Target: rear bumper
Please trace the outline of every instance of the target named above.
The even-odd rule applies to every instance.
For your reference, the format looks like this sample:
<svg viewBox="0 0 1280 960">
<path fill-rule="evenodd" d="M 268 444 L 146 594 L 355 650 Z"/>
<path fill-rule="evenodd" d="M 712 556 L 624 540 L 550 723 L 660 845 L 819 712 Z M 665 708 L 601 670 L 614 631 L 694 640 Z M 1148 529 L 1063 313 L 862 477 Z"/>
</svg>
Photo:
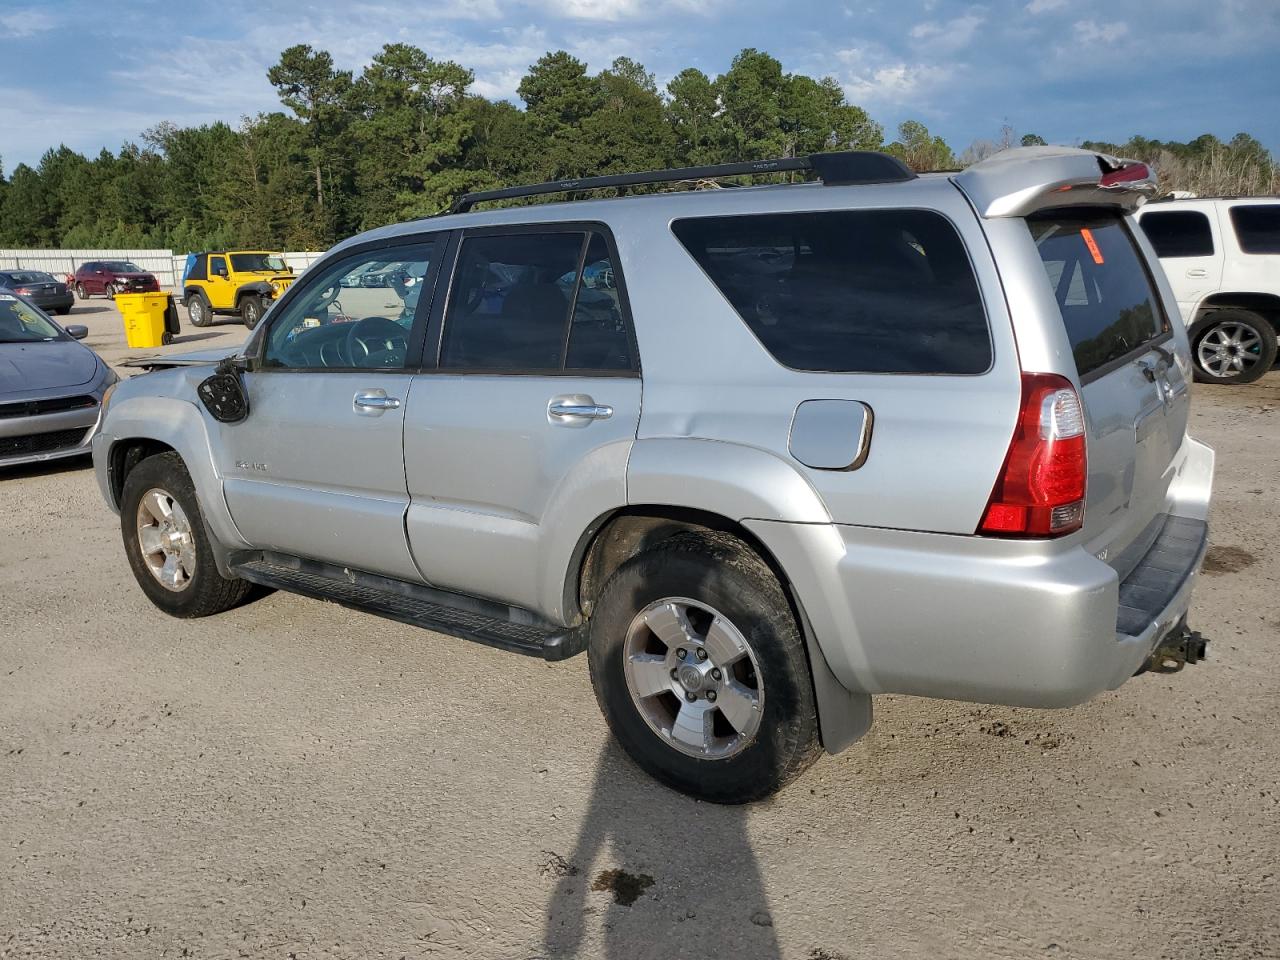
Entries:
<svg viewBox="0 0 1280 960">
<path fill-rule="evenodd" d="M 1114 568 L 1088 551 L 1078 540 L 1051 542 L 1012 541 L 833 525 L 747 521 L 746 525 L 772 550 L 788 576 L 833 673 L 849 690 L 868 693 L 894 693 L 1031 707 L 1069 707 L 1122 684 L 1138 670 L 1161 639 L 1185 617 L 1208 539 L 1204 518 L 1214 454 L 1207 447 L 1188 440 L 1169 504 L 1171 530 L 1184 541 L 1174 563 L 1166 553 L 1172 542 L 1162 536 L 1123 582 Z"/>
</svg>

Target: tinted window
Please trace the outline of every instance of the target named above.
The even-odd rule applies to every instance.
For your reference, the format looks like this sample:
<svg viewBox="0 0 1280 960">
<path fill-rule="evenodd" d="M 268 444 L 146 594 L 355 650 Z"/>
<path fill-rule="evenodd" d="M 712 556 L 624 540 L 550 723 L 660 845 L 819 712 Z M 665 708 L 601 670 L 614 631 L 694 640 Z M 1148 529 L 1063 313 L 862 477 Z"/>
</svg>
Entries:
<svg viewBox="0 0 1280 960">
<path fill-rule="evenodd" d="M 622 308 L 616 272 L 604 238 L 601 234 L 592 234 L 586 253 L 580 283 L 575 298 L 567 355 L 565 365 L 567 369 L 586 370 L 626 370 L 634 367 L 630 337 Z"/>
<path fill-rule="evenodd" d="M 672 224 L 675 234 L 770 353 L 784 365 L 801 370 L 841 372 L 976 374 L 988 369 L 992 357 L 988 326 L 974 275 L 960 237 L 944 218 L 928 211 L 890 210 L 755 215 L 682 220 Z"/>
<path fill-rule="evenodd" d="M 1213 256 L 1215 251 L 1209 220 L 1204 213 L 1196 211 L 1170 211 L 1143 214 L 1140 224 L 1159 257 L 1165 258 Z"/>
<path fill-rule="evenodd" d="M 537 371 L 558 371 L 562 368 L 571 305 L 585 238 L 581 232 L 469 237 L 462 244 L 446 318 L 440 365 L 449 368 Z"/>
<path fill-rule="evenodd" d="M 264 351 L 265 366 L 301 369 L 345 368 L 402 369 L 407 363 L 409 341 L 420 298 L 425 289 L 435 248 L 431 241 L 355 255 L 328 266 L 273 315 Z M 359 282 L 373 264 L 388 277 L 386 284 L 367 288 Z"/>
<path fill-rule="evenodd" d="M 225 257 L 218 256 L 209 258 L 209 271 L 211 275 L 227 276 L 227 266 Z"/>
<path fill-rule="evenodd" d="M 1055 295 L 1081 376 L 1131 352 L 1169 329 L 1141 257 L 1122 220 L 1115 213 L 1083 211 L 1066 213 L 1057 211 L 1027 220 Z"/>
<path fill-rule="evenodd" d="M 1241 250 L 1248 254 L 1280 254 L 1280 204 L 1267 205 L 1237 206 L 1230 207 L 1230 216 L 1237 235 Z"/>
</svg>

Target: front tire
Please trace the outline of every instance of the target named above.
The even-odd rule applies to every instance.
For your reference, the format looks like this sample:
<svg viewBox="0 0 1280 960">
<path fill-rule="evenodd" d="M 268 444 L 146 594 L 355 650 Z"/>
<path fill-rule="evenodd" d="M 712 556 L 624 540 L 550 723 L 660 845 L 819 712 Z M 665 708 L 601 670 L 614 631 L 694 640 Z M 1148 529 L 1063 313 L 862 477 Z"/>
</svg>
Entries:
<svg viewBox="0 0 1280 960">
<path fill-rule="evenodd" d="M 170 452 L 143 459 L 127 476 L 121 498 L 121 527 L 125 551 L 138 584 L 155 606 L 174 617 L 197 618 L 222 612 L 239 604 L 252 588 L 246 580 L 223 578 L 217 569 L 193 483 L 180 455 Z"/>
<path fill-rule="evenodd" d="M 240 309 L 242 320 L 246 328 L 251 329 L 255 328 L 263 313 L 262 299 L 256 295 L 246 295 L 242 300 Z"/>
<path fill-rule="evenodd" d="M 1277 334 L 1265 318 L 1250 311 L 1230 309 L 1213 311 L 1191 338 L 1195 381 L 1205 383 L 1242 384 L 1256 381 L 1272 368 L 1277 356 Z"/>
<path fill-rule="evenodd" d="M 719 803 L 742 803 L 764 798 L 798 777 L 817 757 L 819 749 L 816 703 L 803 640 L 782 586 L 761 558 L 735 537 L 707 532 L 678 535 L 628 560 L 606 584 L 591 619 L 588 653 L 591 677 L 598 701 L 615 737 L 633 760 L 654 778 L 693 797 Z"/>
</svg>

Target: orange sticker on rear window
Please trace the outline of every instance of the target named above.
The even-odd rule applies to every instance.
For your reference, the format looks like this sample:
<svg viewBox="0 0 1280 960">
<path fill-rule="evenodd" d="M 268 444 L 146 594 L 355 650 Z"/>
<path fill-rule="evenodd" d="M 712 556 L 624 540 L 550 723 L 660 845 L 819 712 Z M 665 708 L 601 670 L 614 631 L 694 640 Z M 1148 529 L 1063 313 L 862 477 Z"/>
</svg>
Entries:
<svg viewBox="0 0 1280 960">
<path fill-rule="evenodd" d="M 1104 258 L 1096 241 L 1091 231 L 1087 228 L 1081 228 L 1080 233 L 1095 263 L 1099 265 L 1104 264 Z"/>
</svg>

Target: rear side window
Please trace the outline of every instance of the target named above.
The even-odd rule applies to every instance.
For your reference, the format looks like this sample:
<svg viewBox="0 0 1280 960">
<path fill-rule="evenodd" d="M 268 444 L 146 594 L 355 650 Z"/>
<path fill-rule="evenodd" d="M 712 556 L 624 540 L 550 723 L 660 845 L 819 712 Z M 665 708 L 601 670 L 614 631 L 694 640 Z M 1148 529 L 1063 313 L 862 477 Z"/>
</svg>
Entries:
<svg viewBox="0 0 1280 960">
<path fill-rule="evenodd" d="M 615 268 L 603 236 L 599 233 L 550 232 L 468 237 L 462 245 L 446 315 L 440 359 L 441 368 L 501 371 L 531 374 L 570 371 L 626 371 L 635 367 L 629 329 L 625 324 Z"/>
<path fill-rule="evenodd" d="M 1215 250 L 1209 220 L 1204 213 L 1197 211 L 1170 211 L 1143 214 L 1140 220 L 1140 225 L 1160 258 L 1198 257 L 1214 256 Z"/>
<path fill-rule="evenodd" d="M 963 243 L 952 225 L 938 214 L 919 210 L 867 210 L 831 212 L 770 214 L 680 220 L 671 225 L 676 236 L 773 357 L 788 367 L 804 371 L 943 374 L 980 374 L 990 368 L 992 353 L 989 330 L 976 279 Z"/>
<path fill-rule="evenodd" d="M 1230 208 L 1230 217 L 1242 251 L 1247 254 L 1280 254 L 1280 203 L 1269 205 L 1238 205 Z"/>
<path fill-rule="evenodd" d="M 1081 377 L 1133 352 L 1170 330 L 1144 263 L 1122 219 L 1113 212 L 1057 211 L 1027 219 L 1050 285 L 1053 289 Z"/>
</svg>

